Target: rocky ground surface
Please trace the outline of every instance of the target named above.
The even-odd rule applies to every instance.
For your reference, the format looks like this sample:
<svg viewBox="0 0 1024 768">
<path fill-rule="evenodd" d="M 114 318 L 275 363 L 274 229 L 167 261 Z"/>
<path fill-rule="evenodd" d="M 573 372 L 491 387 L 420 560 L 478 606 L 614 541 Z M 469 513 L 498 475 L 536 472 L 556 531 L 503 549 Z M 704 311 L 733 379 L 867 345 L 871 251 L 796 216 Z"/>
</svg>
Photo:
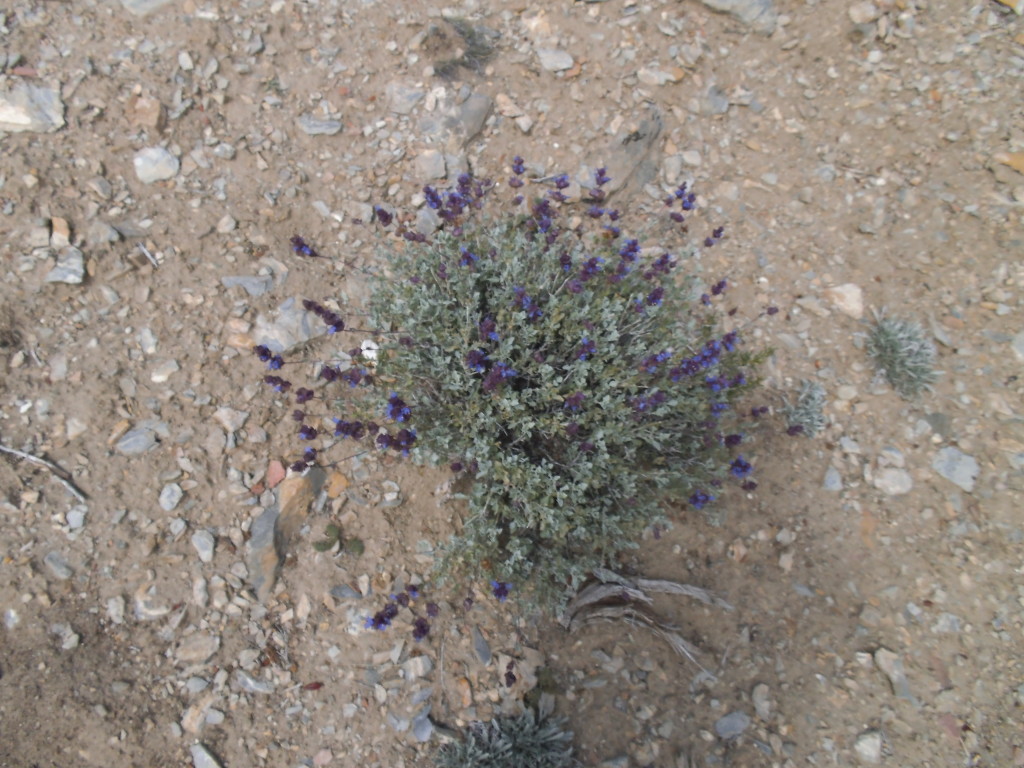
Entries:
<svg viewBox="0 0 1024 768">
<path fill-rule="evenodd" d="M 1024 363 L 1024 24 L 1003 3 L 908 0 L 732 3 L 725 11 L 677 0 L 429 3 L 148 0 L 61 3 L 13 0 L 0 16 L 0 462 L 0 766 L 426 766 L 438 742 L 468 722 L 515 709 L 532 688 L 552 693 L 585 766 L 1024 765 L 1024 578 L 1022 367 Z M 443 185 L 465 170 L 503 179 L 514 154 L 526 156 L 535 177 L 607 166 L 628 226 L 639 229 L 663 212 L 659 198 L 682 180 L 695 184 L 707 229 L 724 223 L 728 238 L 687 265 L 706 282 L 728 277 L 736 325 L 773 303 L 783 311 L 754 325 L 747 337 L 774 347 L 761 400 L 773 414 L 748 436 L 760 488 L 725 494 L 715 521 L 679 509 L 673 530 L 648 538 L 622 571 L 706 586 L 730 601 L 733 612 L 661 596 L 656 607 L 702 650 L 700 669 L 648 631 L 612 623 L 568 633 L 493 597 L 485 585 L 439 588 L 429 582 L 433 554 L 460 516 L 448 474 L 369 455 L 299 478 L 282 478 L 298 447 L 287 405 L 259 381 L 265 370 L 247 351 L 256 340 L 296 347 L 310 360 L 339 353 L 301 308 L 302 298 L 333 298 L 341 311 L 362 306 L 366 274 L 380 263 L 366 222 L 373 202 L 416 211 L 424 182 Z M 879 308 L 919 321 L 938 345 L 941 376 L 932 392 L 907 402 L 875 377 L 860 335 Z M 786 436 L 780 409 L 804 379 L 824 385 L 826 427 L 815 438 Z M 366 629 L 364 621 L 410 584 L 420 591 L 384 633 Z M 409 630 L 436 603 L 429 636 L 417 643 Z M 322 256 L 304 259 L 287 244 L 300 233 Z M 276 527 L 288 544 L 283 563 L 270 543 Z M 333 523 L 348 543 L 322 546 Z"/>
</svg>

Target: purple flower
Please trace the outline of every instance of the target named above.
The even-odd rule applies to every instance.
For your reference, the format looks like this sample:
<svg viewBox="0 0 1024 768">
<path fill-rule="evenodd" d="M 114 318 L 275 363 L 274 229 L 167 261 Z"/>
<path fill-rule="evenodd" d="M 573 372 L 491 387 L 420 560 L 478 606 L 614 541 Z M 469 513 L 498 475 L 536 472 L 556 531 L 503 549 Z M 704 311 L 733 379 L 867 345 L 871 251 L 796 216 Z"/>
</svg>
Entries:
<svg viewBox="0 0 1024 768">
<path fill-rule="evenodd" d="M 333 382 L 340 376 L 339 371 L 335 368 L 328 365 L 324 365 L 321 370 L 319 376 L 328 382 Z"/>
<path fill-rule="evenodd" d="M 318 453 L 317 449 L 312 447 L 307 447 L 303 454 L 303 459 L 307 465 L 311 465 L 315 463 Z"/>
<path fill-rule="evenodd" d="M 277 391 L 282 393 L 287 391 L 292 387 L 291 382 L 274 375 L 268 375 L 263 378 L 263 382 L 271 386 Z"/>
<path fill-rule="evenodd" d="M 570 395 L 565 398 L 564 407 L 574 411 L 578 411 L 582 404 L 585 398 L 585 394 L 581 391 L 577 391 L 571 395 Z"/>
<path fill-rule="evenodd" d="M 716 296 L 720 295 L 724 292 L 727 287 L 727 281 L 724 279 L 722 279 L 713 286 L 711 290 L 712 294 Z"/>
<path fill-rule="evenodd" d="M 571 437 L 576 437 L 580 430 L 580 425 L 575 422 L 571 422 L 565 426 L 565 432 Z"/>
<path fill-rule="evenodd" d="M 388 433 L 382 433 L 377 435 L 376 441 L 377 447 L 383 450 L 391 447 L 392 443 L 392 438 Z"/>
<path fill-rule="evenodd" d="M 715 497 L 703 491 L 698 491 L 689 496 L 689 503 L 697 509 L 702 509 L 707 504 L 714 501 Z"/>
<path fill-rule="evenodd" d="M 523 158 L 517 155 L 513 159 L 512 164 L 512 168 L 513 172 L 517 175 L 522 175 L 525 171 L 525 167 Z"/>
<path fill-rule="evenodd" d="M 651 291 L 645 299 L 647 306 L 660 306 L 664 297 L 664 288 L 660 286 Z"/>
<path fill-rule="evenodd" d="M 500 337 L 496 330 L 496 323 L 493 317 L 488 316 L 479 323 L 479 333 L 482 341 L 483 340 L 499 341 Z"/>
<path fill-rule="evenodd" d="M 408 607 L 410 603 L 410 596 L 405 593 L 400 593 L 397 595 L 392 594 L 391 598 L 397 602 L 400 606 L 404 607 Z"/>
<path fill-rule="evenodd" d="M 500 602 L 505 602 L 509 595 L 512 585 L 511 583 L 507 583 L 493 580 L 490 583 L 494 597 Z"/>
<path fill-rule="evenodd" d="M 766 310 L 766 314 L 770 316 L 777 314 L 779 311 L 778 307 L 774 306 L 769 306 Z"/>
<path fill-rule="evenodd" d="M 461 257 L 459 263 L 460 266 L 470 266 L 479 259 L 477 256 L 463 246 L 460 249 Z"/>
<path fill-rule="evenodd" d="M 411 410 L 400 397 L 399 398 L 396 392 L 391 392 L 388 401 L 386 412 L 387 417 L 398 422 L 405 422 L 411 417 Z"/>
<path fill-rule="evenodd" d="M 300 405 L 305 403 L 314 398 L 315 394 L 312 390 L 305 388 L 298 388 L 295 393 L 296 399 L 296 403 Z"/>
<path fill-rule="evenodd" d="M 804 433 L 805 429 L 803 425 L 798 424 L 789 426 L 786 431 L 787 435 L 791 436 L 795 436 Z"/>
<path fill-rule="evenodd" d="M 385 228 L 389 226 L 393 220 L 393 215 L 381 206 L 374 206 L 373 211 L 377 221 Z"/>
<path fill-rule="evenodd" d="M 742 456 L 737 456 L 730 465 L 730 473 L 737 478 L 745 478 L 753 472 L 753 468 L 751 464 L 745 460 L 744 460 Z"/>
<path fill-rule="evenodd" d="M 631 262 L 635 261 L 640 249 L 638 240 L 634 239 L 629 239 L 619 251 L 619 255 L 624 259 Z"/>
<path fill-rule="evenodd" d="M 413 446 L 416 440 L 416 431 L 411 429 L 405 429 L 403 428 L 391 439 L 390 447 L 400 451 L 403 456 L 408 456 L 410 448 Z"/>
<path fill-rule="evenodd" d="M 295 235 L 289 240 L 295 253 L 309 257 L 319 257 L 319 254 L 310 246 L 306 243 L 302 237 Z"/>
<path fill-rule="evenodd" d="M 595 182 L 599 187 L 609 182 L 612 179 L 607 175 L 605 166 L 600 168 L 598 168 L 595 174 Z"/>
<path fill-rule="evenodd" d="M 726 447 L 734 447 L 740 445 L 743 439 L 742 434 L 730 434 L 725 436 L 723 442 Z"/>
<path fill-rule="evenodd" d="M 300 437 L 305 440 L 312 440 L 316 438 L 318 434 L 317 428 L 307 425 L 301 425 L 299 432 Z"/>
<path fill-rule="evenodd" d="M 272 351 L 264 345 L 258 345 L 253 347 L 252 352 L 259 358 L 261 362 L 269 362 L 273 356 Z"/>
<path fill-rule="evenodd" d="M 590 453 L 594 451 L 596 447 L 593 443 L 588 441 L 584 441 L 579 444 L 579 448 L 580 452 L 585 453 Z"/>
<path fill-rule="evenodd" d="M 450 464 L 450 469 L 453 473 L 457 473 L 462 471 L 464 467 L 461 462 L 455 461 Z"/>
<path fill-rule="evenodd" d="M 409 597 L 415 599 L 419 597 L 419 588 L 414 585 L 410 584 L 406 586 L 405 590 Z"/>
<path fill-rule="evenodd" d="M 434 618 L 439 615 L 439 607 L 437 603 L 433 602 L 428 602 L 426 605 L 426 612 L 429 617 Z"/>
<path fill-rule="evenodd" d="M 429 622 L 425 618 L 419 617 L 414 620 L 414 626 L 412 635 L 415 641 L 418 642 L 424 639 L 428 634 L 430 630 Z"/>
<path fill-rule="evenodd" d="M 271 370 L 278 370 L 283 367 L 284 363 L 283 357 L 280 355 L 273 355 L 270 359 L 268 363 L 268 368 Z"/>
<path fill-rule="evenodd" d="M 472 349 L 467 355 L 465 360 L 468 367 L 476 372 L 481 373 L 485 370 L 485 363 L 487 359 L 487 355 L 485 351 L 481 349 Z"/>
<path fill-rule="evenodd" d="M 306 415 L 304 411 L 296 409 L 292 414 L 292 419 L 297 422 L 303 422 Z"/>
<path fill-rule="evenodd" d="M 602 258 L 594 256 L 584 261 L 580 268 L 580 280 L 585 281 L 590 279 L 596 275 L 601 269 L 601 265 L 604 261 Z"/>
<path fill-rule="evenodd" d="M 586 360 L 596 352 L 596 345 L 587 337 L 583 337 L 580 345 L 577 350 L 577 359 L 582 360 Z"/>
</svg>

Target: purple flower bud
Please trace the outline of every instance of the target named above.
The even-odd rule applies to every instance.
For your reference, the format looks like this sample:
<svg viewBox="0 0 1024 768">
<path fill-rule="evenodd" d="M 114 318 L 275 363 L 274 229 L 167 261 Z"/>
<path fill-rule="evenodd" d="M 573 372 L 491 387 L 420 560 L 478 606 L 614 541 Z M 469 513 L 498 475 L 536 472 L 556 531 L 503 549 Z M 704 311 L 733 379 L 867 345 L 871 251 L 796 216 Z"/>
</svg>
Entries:
<svg viewBox="0 0 1024 768">
<path fill-rule="evenodd" d="M 373 210 L 377 221 L 385 228 L 389 226 L 393 220 L 393 215 L 381 206 L 374 206 Z"/>
<path fill-rule="evenodd" d="M 300 437 L 305 440 L 312 440 L 316 438 L 318 434 L 317 428 L 307 425 L 301 425 L 299 432 Z"/>
</svg>

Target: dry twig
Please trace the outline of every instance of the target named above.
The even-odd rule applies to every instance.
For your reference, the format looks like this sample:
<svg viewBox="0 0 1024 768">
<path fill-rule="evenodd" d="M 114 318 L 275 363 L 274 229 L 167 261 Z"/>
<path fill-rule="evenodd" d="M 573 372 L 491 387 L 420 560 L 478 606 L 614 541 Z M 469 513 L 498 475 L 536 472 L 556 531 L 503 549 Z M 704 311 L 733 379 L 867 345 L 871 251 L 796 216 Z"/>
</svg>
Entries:
<svg viewBox="0 0 1024 768">
<path fill-rule="evenodd" d="M 87 502 L 87 495 L 79 489 L 70 478 L 69 474 L 59 466 L 47 460 L 19 450 L 0 444 L 0 452 L 6 453 L 46 468 L 64 485 L 67 490 L 81 502 Z"/>
</svg>

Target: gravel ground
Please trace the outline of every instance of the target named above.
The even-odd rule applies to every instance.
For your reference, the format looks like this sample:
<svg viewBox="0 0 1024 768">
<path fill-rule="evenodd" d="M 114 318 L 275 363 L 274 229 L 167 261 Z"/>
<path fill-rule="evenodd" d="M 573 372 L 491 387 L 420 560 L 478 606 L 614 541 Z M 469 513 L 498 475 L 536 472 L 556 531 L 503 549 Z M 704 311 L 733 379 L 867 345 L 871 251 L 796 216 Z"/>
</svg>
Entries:
<svg viewBox="0 0 1024 768">
<path fill-rule="evenodd" d="M 553 694 L 585 766 L 1024 765 L 1022 421 L 1024 198 L 1024 25 L 1010 3 L 738 1 L 726 9 L 675 0 L 537 3 L 470 0 L 452 7 L 418 3 L 152 0 L 14 3 L 0 15 L 0 446 L 0 766 L 426 766 L 435 747 L 468 722 L 511 711 L 535 688 Z M 725 494 L 713 519 L 678 509 L 673 529 L 648 537 L 620 571 L 706 586 L 731 602 L 732 612 L 661 596 L 656 608 L 702 650 L 696 666 L 651 633 L 621 624 L 593 625 L 573 634 L 492 597 L 486 585 L 431 585 L 434 550 L 461 517 L 449 474 L 371 454 L 295 478 L 283 470 L 300 451 L 287 403 L 259 382 L 265 371 L 247 350 L 261 340 L 318 360 L 339 352 L 300 308 L 307 296 L 358 312 L 377 264 L 369 204 L 422 209 L 424 182 L 443 186 L 464 170 L 502 179 L 518 153 L 537 177 L 608 166 L 627 227 L 649 226 L 663 210 L 660 197 L 684 180 L 699 192 L 701 225 L 727 227 L 727 238 L 688 265 L 705 282 L 728 278 L 736 325 L 773 303 L 781 312 L 752 326 L 751 337 L 774 348 L 759 401 L 772 412 L 748 438 L 759 489 Z M 934 390 L 905 401 L 874 373 L 862 336 L 879 310 L 919 322 L 939 349 Z M 805 380 L 825 388 L 824 427 L 815 437 L 787 435 L 783 410 Z M 365 619 L 410 585 L 417 594 L 384 633 L 365 629 Z M 331 523 L 362 545 L 316 549 Z M 410 630 L 434 602 L 429 637 L 416 643 Z M 299 233 L 321 256 L 301 257 L 288 244 Z M 275 527 L 288 533 L 284 558 L 271 546 Z"/>
</svg>

